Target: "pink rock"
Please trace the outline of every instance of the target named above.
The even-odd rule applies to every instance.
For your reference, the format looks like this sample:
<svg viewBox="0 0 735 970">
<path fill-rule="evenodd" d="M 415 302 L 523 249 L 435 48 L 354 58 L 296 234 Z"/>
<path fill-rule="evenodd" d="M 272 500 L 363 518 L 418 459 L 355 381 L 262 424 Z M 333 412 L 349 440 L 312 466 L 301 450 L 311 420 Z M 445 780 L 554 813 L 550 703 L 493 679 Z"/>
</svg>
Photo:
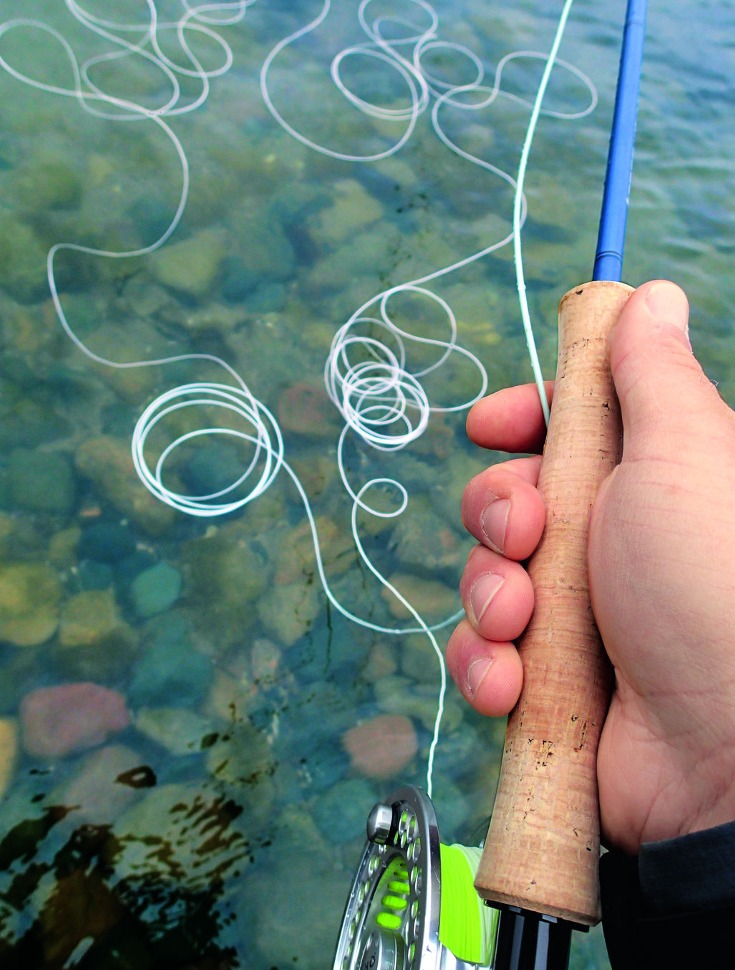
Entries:
<svg viewBox="0 0 735 970">
<path fill-rule="evenodd" d="M 352 769 L 365 776 L 378 779 L 390 778 L 400 773 L 416 755 L 418 748 L 417 735 L 410 719 L 401 715 L 379 715 L 350 729 L 343 735 L 343 744 L 350 756 Z"/>
<path fill-rule="evenodd" d="M 24 749 L 29 755 L 40 758 L 54 758 L 90 748 L 104 742 L 110 734 L 123 730 L 128 726 L 130 719 L 123 696 L 117 692 L 93 683 L 81 682 L 34 690 L 25 696 L 20 705 L 20 717 Z"/>
</svg>

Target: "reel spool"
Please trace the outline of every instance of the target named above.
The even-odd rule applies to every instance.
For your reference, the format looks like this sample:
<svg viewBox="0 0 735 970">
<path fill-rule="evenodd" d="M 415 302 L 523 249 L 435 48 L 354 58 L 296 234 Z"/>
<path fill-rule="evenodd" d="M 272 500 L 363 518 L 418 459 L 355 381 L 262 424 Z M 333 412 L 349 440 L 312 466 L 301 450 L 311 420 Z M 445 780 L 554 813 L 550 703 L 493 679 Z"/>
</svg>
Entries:
<svg viewBox="0 0 735 970">
<path fill-rule="evenodd" d="M 457 845 L 441 845 L 435 812 L 429 797 L 413 785 L 399 788 L 387 802 L 375 805 L 367 819 L 367 840 L 346 905 L 332 970 L 490 970 L 494 962 L 499 912 L 482 903 L 473 885 L 481 850 Z"/>
</svg>

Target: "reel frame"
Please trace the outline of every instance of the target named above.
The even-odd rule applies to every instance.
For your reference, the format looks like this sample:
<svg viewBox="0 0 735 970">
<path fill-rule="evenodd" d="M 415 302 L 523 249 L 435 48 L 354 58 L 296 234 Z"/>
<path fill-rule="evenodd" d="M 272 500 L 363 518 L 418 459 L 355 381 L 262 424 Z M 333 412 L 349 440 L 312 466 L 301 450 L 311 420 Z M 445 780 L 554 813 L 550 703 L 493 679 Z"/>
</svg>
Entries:
<svg viewBox="0 0 735 970">
<path fill-rule="evenodd" d="M 429 797 L 415 786 L 404 786 L 395 791 L 385 803 L 378 803 L 371 811 L 367 821 L 367 839 L 345 907 L 332 970 L 491 970 L 491 966 L 471 963 L 456 957 L 439 939 L 441 884 L 440 836 L 435 812 Z"/>
</svg>

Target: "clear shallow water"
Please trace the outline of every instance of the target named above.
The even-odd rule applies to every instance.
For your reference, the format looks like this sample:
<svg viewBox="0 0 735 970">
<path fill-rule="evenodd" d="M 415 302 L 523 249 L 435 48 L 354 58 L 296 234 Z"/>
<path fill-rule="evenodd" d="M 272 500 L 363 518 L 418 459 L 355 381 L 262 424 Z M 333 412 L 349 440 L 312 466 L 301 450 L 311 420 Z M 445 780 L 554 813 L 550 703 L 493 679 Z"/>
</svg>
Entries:
<svg viewBox="0 0 735 970">
<path fill-rule="evenodd" d="M 169 228 L 181 196 L 183 163 L 168 132 L 154 122 L 111 121 L 85 113 L 74 99 L 43 92 L 0 73 L 0 441 L 0 691 L 4 793 L 0 818 L 0 954 L 6 967 L 323 967 L 329 963 L 368 809 L 400 782 L 424 784 L 441 673 L 426 635 L 388 635 L 345 619 L 322 592 L 304 503 L 284 468 L 254 500 L 222 518 L 191 518 L 146 493 L 129 460 L 131 436 L 141 412 L 159 395 L 188 381 L 234 382 L 211 358 L 122 370 L 93 362 L 62 331 L 46 279 L 46 252 L 60 241 L 120 253 L 149 247 Z M 508 235 L 513 193 L 508 181 L 449 152 L 423 114 L 400 152 L 375 162 L 335 160 L 296 140 L 267 112 L 258 75 L 273 46 L 316 16 L 321 5 L 257 1 L 237 25 L 213 27 L 232 49 L 232 64 L 197 111 L 166 118 L 188 161 L 191 185 L 181 223 L 160 252 L 120 259 L 61 249 L 53 264 L 63 314 L 89 352 L 118 363 L 196 354 L 225 360 L 279 422 L 287 461 L 311 503 L 332 595 L 361 619 L 390 628 L 411 623 L 357 555 L 350 533 L 351 505 L 336 465 L 342 418 L 324 393 L 323 370 L 335 333 L 363 304 L 387 289 L 447 267 Z M 725 4 L 671 3 L 651 9 L 626 266 L 628 282 L 666 275 L 685 285 L 694 307 L 693 340 L 710 375 L 733 402 L 729 261 L 732 243 L 731 11 Z M 591 268 L 623 11 L 577 1 L 561 53 L 596 84 L 601 103 L 587 118 L 541 120 L 527 178 L 529 213 L 523 236 L 529 298 L 545 372 L 553 373 L 555 304 Z M 462 410 L 431 414 L 426 432 L 403 451 L 378 452 L 350 438 L 343 461 L 353 490 L 374 477 L 394 477 L 411 493 L 407 511 L 396 519 L 357 516 L 370 560 L 433 624 L 457 610 L 456 582 L 469 547 L 457 513 L 463 483 L 488 460 L 465 443 Z M 340 3 L 321 27 L 275 57 L 267 89 L 284 120 L 312 142 L 352 155 L 381 154 L 406 128 L 351 110 L 330 85 L 327 66 L 334 53 L 363 40 L 352 3 Z M 457 316 L 460 344 L 483 360 L 491 389 L 530 378 L 509 246 L 426 284 Z M 444 841 L 479 839 L 490 809 L 504 725 L 475 718 L 450 686 L 434 774 L 434 796 Z M 440 37 L 468 45 L 489 71 L 515 50 L 549 50 L 558 12 L 531 2 L 502 6 L 437 3 Z M 478 112 L 444 112 L 444 130 L 463 150 L 509 173 L 516 170 L 529 108 L 506 97 Z M 247 444 L 229 434 L 191 440 L 172 462 L 171 485 L 194 495 L 219 491 L 249 462 Z M 57 38 L 25 28 L 0 36 L 0 56 L 37 81 L 68 88 L 74 76 Z M 172 90 L 155 64 L 126 57 L 91 66 L 89 79 L 110 95 L 157 110 Z M 0 0 L 0 23 L 22 14 L 61 30 L 81 61 L 112 49 L 53 2 L 24 7 Z M 343 75 L 360 97 L 383 106 L 406 107 L 406 85 L 387 65 L 351 59 Z M 422 381 L 432 406 L 454 407 L 478 394 L 478 371 L 457 353 Z M 403 294 L 391 302 L 397 325 L 435 339 L 447 339 L 446 317 L 431 298 Z M 405 750 L 401 768 L 387 762 L 396 740 L 378 742 L 368 767 L 347 751 L 352 728 L 388 714 Z M 566 113 L 584 110 L 590 96 L 580 81 L 562 72 L 552 81 L 547 106 Z M 540 74 L 538 61 L 510 62 L 502 90 L 531 99 Z M 456 84 L 467 81 L 469 62 L 440 51 L 424 67 Z M 607 966 L 598 931 L 575 941 L 574 967 Z M 196 425 L 192 408 L 151 433 L 151 454 Z M 87 12 L 119 22 L 141 16 L 139 5 L 99 2 Z M 221 44 L 199 34 L 192 49 L 209 70 L 223 63 Z M 410 344 L 409 369 L 420 372 L 438 359 L 432 347 Z M 372 12 L 417 17 L 416 6 L 390 1 Z M 200 96 L 200 81 L 183 78 L 183 106 Z M 396 490 L 385 486 L 375 497 L 382 510 L 395 506 Z M 170 31 L 162 51 L 183 62 Z M 161 17 L 183 15 L 173 3 Z"/>
</svg>

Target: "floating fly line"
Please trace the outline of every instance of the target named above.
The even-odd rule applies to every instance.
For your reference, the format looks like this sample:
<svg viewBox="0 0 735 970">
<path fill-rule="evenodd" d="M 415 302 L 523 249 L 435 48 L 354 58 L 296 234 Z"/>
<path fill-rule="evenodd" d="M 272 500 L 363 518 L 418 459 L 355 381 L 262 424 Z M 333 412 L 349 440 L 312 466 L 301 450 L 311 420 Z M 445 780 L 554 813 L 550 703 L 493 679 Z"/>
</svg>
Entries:
<svg viewBox="0 0 735 970">
<path fill-rule="evenodd" d="M 476 356 L 460 345 L 457 319 L 450 305 L 428 285 L 513 243 L 522 317 L 535 380 L 543 389 L 525 293 L 520 242 L 526 207 L 523 185 L 534 130 L 540 117 L 571 120 L 590 114 L 597 101 L 594 85 L 579 69 L 557 57 L 572 1 L 566 0 L 550 52 L 518 51 L 501 58 L 490 81 L 481 55 L 464 44 L 442 39 L 442 23 L 435 7 L 426 0 L 401 0 L 395 12 L 373 16 L 374 0 L 361 0 L 354 13 L 355 42 L 340 47 L 331 60 L 327 76 L 348 109 L 379 123 L 381 144 L 376 146 L 374 125 L 362 153 L 349 146 L 327 143 L 302 128 L 303 119 L 280 100 L 275 81 L 284 58 L 298 56 L 302 42 L 312 42 L 329 22 L 333 4 L 325 0 L 317 16 L 276 43 L 264 59 L 259 78 L 262 100 L 276 123 L 307 149 L 344 162 L 374 163 L 400 153 L 425 119 L 439 141 L 463 163 L 478 167 L 513 190 L 514 204 L 508 233 L 457 260 L 374 294 L 337 327 L 323 368 L 327 394 L 345 422 L 335 447 L 340 478 L 352 502 L 351 527 L 357 552 L 368 570 L 413 617 L 407 626 L 380 624 L 351 612 L 332 590 L 325 571 L 316 522 L 307 491 L 286 458 L 282 433 L 271 409 L 259 401 L 237 369 L 218 355 L 192 352 L 132 361 L 114 360 L 97 352 L 82 339 L 69 315 L 57 278 L 57 263 L 62 254 L 118 260 L 148 257 L 163 247 L 175 233 L 186 210 L 190 188 L 190 165 L 184 145 L 171 123 L 203 107 L 211 95 L 213 80 L 230 72 L 235 59 L 224 32 L 240 23 L 255 0 L 195 4 L 182 0 L 183 14 L 176 20 L 161 19 L 155 0 L 145 0 L 145 15 L 133 20 L 95 15 L 76 0 L 64 0 L 72 21 L 98 37 L 102 52 L 80 59 L 61 29 L 27 17 L 0 23 L 0 68 L 21 83 L 46 94 L 64 97 L 101 122 L 144 124 L 157 131 L 169 146 L 179 172 L 178 196 L 166 227 L 151 244 L 118 251 L 72 242 L 54 243 L 47 255 L 48 285 L 60 326 L 79 351 L 95 363 L 118 369 L 188 364 L 224 370 L 228 383 L 202 379 L 167 390 L 144 409 L 132 434 L 132 459 L 143 485 L 161 501 L 189 516 L 208 518 L 234 513 L 264 493 L 282 471 L 294 483 L 310 527 L 318 575 L 328 600 L 347 620 L 377 632 L 393 635 L 421 632 L 429 639 L 441 673 L 436 717 L 427 760 L 426 787 L 432 793 L 434 756 L 439 737 L 446 686 L 446 665 L 434 632 L 456 621 L 460 612 L 430 625 L 371 559 L 360 537 L 358 513 L 385 518 L 399 517 L 409 505 L 408 488 L 392 477 L 380 475 L 362 483 L 353 480 L 359 466 L 352 458 L 356 446 L 387 454 L 406 448 L 424 433 L 432 415 L 465 411 L 487 392 L 487 373 Z M 466 148 L 450 134 L 444 118 L 451 112 L 474 113 L 489 125 L 485 112 L 501 99 L 531 111 L 517 178 Z M 168 470 L 176 453 L 213 437 L 246 445 L 251 458 L 229 484 L 197 494 L 183 493 Z M 404 104 L 388 106 L 363 94 L 350 81 L 350 66 L 362 63 L 392 72 L 404 92 Z M 112 90 L 104 69 L 114 67 L 117 78 L 126 63 L 159 73 L 161 96 L 144 104 Z M 68 65 L 68 83 L 50 83 L 12 44 L 25 35 L 39 38 Z M 435 401 L 429 390 L 431 377 L 451 361 L 474 373 L 476 389 L 468 399 Z M 553 69 L 564 69 L 582 88 L 582 105 L 568 111 L 552 110 L 542 104 Z M 544 62 L 543 75 L 535 95 L 519 94 L 503 87 L 503 73 L 513 62 Z M 407 299 L 418 302 L 443 321 L 444 335 L 428 337 L 406 325 L 398 305 Z M 459 80 L 449 81 L 433 62 L 451 60 Z M 390 125 L 398 132 L 391 141 L 384 133 Z M 394 496 L 392 507 L 385 508 L 386 494 Z M 418 351 L 421 365 L 410 363 Z"/>
</svg>

